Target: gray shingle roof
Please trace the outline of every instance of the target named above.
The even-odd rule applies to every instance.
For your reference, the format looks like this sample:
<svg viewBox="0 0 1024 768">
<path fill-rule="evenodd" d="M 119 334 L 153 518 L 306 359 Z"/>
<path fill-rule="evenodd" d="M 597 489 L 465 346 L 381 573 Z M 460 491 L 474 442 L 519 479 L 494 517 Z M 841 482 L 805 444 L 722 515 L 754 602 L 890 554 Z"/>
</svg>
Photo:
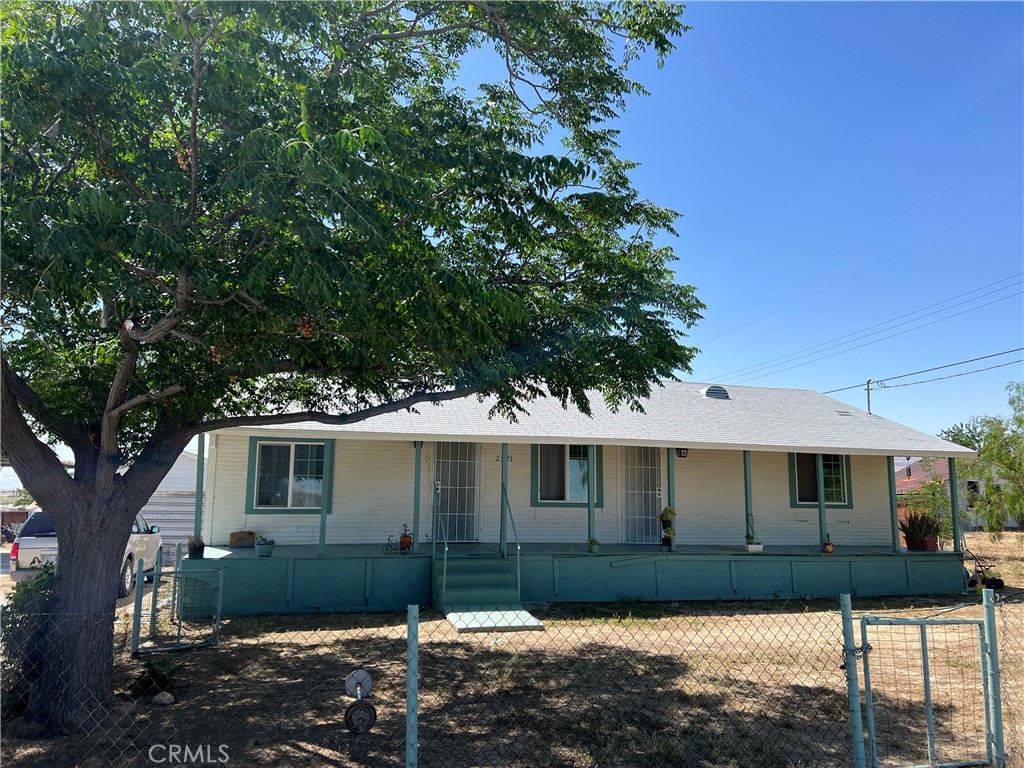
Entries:
<svg viewBox="0 0 1024 768">
<path fill-rule="evenodd" d="M 706 398 L 700 393 L 708 384 L 689 382 L 665 382 L 663 387 L 655 387 L 641 414 L 624 408 L 613 414 L 598 395 L 592 395 L 592 419 L 571 407 L 566 411 L 551 397 L 530 402 L 515 424 L 502 417 L 487 418 L 493 401 L 469 397 L 437 405 L 425 404 L 417 407 L 416 412 L 402 411 L 343 426 L 309 422 L 247 431 L 331 431 L 350 437 L 525 443 L 569 443 L 812 452 L 874 455 L 971 457 L 975 452 L 808 390 L 728 386 L 729 400 Z"/>
</svg>

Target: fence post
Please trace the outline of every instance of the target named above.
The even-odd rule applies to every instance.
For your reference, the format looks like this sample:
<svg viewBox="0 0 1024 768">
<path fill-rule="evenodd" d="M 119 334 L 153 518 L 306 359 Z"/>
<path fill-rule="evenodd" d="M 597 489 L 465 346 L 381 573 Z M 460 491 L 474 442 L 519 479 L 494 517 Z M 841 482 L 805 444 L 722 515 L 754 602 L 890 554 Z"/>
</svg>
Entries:
<svg viewBox="0 0 1024 768">
<path fill-rule="evenodd" d="M 994 765 L 1000 768 L 1005 767 L 1004 743 L 1000 683 L 1000 674 L 997 635 L 994 592 L 990 589 L 983 589 L 983 596 L 985 633 L 988 654 L 989 704 L 991 715 L 994 746 Z"/>
<path fill-rule="evenodd" d="M 855 768 L 866 768 L 863 727 L 857 664 L 857 648 L 854 633 L 851 596 L 844 592 L 840 597 L 842 616 L 843 640 L 844 646 L 843 651 L 844 665 L 846 674 L 854 761 Z"/>
<path fill-rule="evenodd" d="M 171 608 L 173 620 L 180 622 L 181 617 L 180 614 L 178 597 L 179 583 L 181 576 L 181 568 L 183 548 L 181 542 L 177 542 L 175 546 L 174 572 L 172 579 L 172 585 Z"/>
<path fill-rule="evenodd" d="M 156 559 L 153 571 L 153 584 L 151 606 L 151 611 L 149 625 L 149 639 L 153 638 L 156 632 L 156 626 L 158 606 L 158 595 L 162 561 L 162 548 L 157 550 Z M 144 580 L 142 584 L 144 589 Z"/>
<path fill-rule="evenodd" d="M 405 762 L 406 768 L 417 768 L 418 764 L 418 639 L 419 605 L 408 605 L 407 638 L 407 685 L 406 708 L 406 757 Z"/>
<path fill-rule="evenodd" d="M 138 654 L 141 628 L 141 617 L 143 597 L 144 578 L 143 575 L 144 559 L 140 558 L 137 564 L 136 575 L 136 587 L 132 628 L 131 649 L 132 655 Z"/>
</svg>

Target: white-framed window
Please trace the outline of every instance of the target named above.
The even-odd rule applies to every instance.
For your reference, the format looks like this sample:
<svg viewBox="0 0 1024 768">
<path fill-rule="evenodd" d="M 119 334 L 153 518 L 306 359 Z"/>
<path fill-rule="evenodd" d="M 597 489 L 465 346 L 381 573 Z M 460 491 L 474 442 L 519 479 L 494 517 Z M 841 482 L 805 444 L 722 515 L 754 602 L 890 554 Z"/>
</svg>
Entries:
<svg viewBox="0 0 1024 768">
<path fill-rule="evenodd" d="M 589 477 L 588 456 L 588 445 L 540 445 L 539 450 L 538 475 L 538 498 L 542 501 L 586 502 L 588 498 Z"/>
<path fill-rule="evenodd" d="M 849 457 L 837 454 L 822 454 L 823 485 L 826 504 L 832 506 L 852 506 L 851 489 L 849 471 Z M 791 488 L 794 493 L 793 505 L 818 505 L 818 483 L 816 459 L 815 454 L 792 454 L 791 471 Z"/>
<path fill-rule="evenodd" d="M 297 443 L 265 442 L 256 445 L 256 481 L 254 506 L 258 508 L 319 509 L 322 503 L 325 467 L 325 444 L 308 442 Z"/>
</svg>

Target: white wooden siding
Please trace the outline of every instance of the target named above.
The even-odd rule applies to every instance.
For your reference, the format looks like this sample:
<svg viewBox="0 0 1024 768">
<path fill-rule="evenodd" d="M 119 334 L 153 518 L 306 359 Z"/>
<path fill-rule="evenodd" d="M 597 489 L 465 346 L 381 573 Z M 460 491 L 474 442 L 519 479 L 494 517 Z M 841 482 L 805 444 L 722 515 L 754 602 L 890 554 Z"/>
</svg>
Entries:
<svg viewBox="0 0 1024 768">
<path fill-rule="evenodd" d="M 412 441 L 337 439 L 336 443 L 332 511 L 327 524 L 327 543 L 382 543 L 405 523 L 412 527 L 415 450 Z M 687 459 L 675 458 L 677 544 L 743 545 L 745 529 L 742 451 L 690 450 Z M 319 535 L 319 515 L 244 515 L 249 434 L 219 433 L 211 443 L 206 536 L 211 545 L 225 544 L 231 531 L 247 529 L 274 538 L 279 544 L 316 543 Z M 766 544 L 817 544 L 819 535 L 816 509 L 790 509 L 787 454 L 783 453 L 754 453 L 751 460 L 755 526 L 759 539 Z M 851 466 L 855 509 L 828 511 L 832 540 L 838 544 L 886 546 L 890 541 L 887 474 L 885 457 L 853 456 Z M 587 536 L 587 508 L 531 507 L 531 447 L 527 444 L 509 444 L 509 499 L 521 542 L 585 543 Z M 481 542 L 496 542 L 499 538 L 501 471 L 501 443 L 485 443 L 480 449 L 479 526 Z M 597 538 L 604 543 L 617 543 L 623 540 L 621 450 L 615 446 L 603 447 L 604 506 L 596 509 Z M 420 541 L 428 541 L 431 527 L 434 443 L 423 443 L 420 512 Z M 663 501 L 667 503 L 667 468 L 663 464 Z M 294 437 L 309 437 L 309 432 L 295 431 Z M 284 430 L 274 437 L 292 436 Z M 509 541 L 515 540 L 509 526 Z"/>
</svg>

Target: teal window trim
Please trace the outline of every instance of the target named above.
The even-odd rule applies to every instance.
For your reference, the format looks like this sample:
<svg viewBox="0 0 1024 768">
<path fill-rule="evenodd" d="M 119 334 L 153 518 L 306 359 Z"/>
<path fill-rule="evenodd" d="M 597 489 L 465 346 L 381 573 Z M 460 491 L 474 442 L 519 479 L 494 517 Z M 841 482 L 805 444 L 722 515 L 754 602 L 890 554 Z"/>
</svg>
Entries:
<svg viewBox="0 0 1024 768">
<path fill-rule="evenodd" d="M 333 493 L 334 451 L 335 439 L 287 438 L 250 437 L 246 486 L 245 515 L 313 515 L 332 514 L 331 501 Z M 255 506 L 256 490 L 256 477 L 258 469 L 257 457 L 259 444 L 320 444 L 324 446 L 324 472 L 321 505 L 317 507 L 292 508 L 284 507 L 259 507 Z"/>
<path fill-rule="evenodd" d="M 799 508 L 818 509 L 818 502 L 799 502 L 797 492 L 797 474 L 796 453 L 788 453 L 788 465 L 790 500 L 790 507 L 795 509 Z M 851 459 L 849 455 L 843 455 L 844 480 L 846 496 L 846 503 L 834 503 L 826 502 L 826 509 L 853 509 L 854 505 L 852 486 Z"/>
<path fill-rule="evenodd" d="M 531 444 L 531 506 L 538 508 L 570 508 L 589 509 L 589 504 L 587 500 L 580 501 L 544 500 L 539 499 L 540 480 L 539 463 L 540 450 L 538 444 Z M 595 507 L 603 507 L 604 503 L 603 488 L 603 446 L 597 445 L 595 459 L 596 490 L 595 497 Z M 566 445 L 577 445 L 577 442 Z"/>
</svg>

